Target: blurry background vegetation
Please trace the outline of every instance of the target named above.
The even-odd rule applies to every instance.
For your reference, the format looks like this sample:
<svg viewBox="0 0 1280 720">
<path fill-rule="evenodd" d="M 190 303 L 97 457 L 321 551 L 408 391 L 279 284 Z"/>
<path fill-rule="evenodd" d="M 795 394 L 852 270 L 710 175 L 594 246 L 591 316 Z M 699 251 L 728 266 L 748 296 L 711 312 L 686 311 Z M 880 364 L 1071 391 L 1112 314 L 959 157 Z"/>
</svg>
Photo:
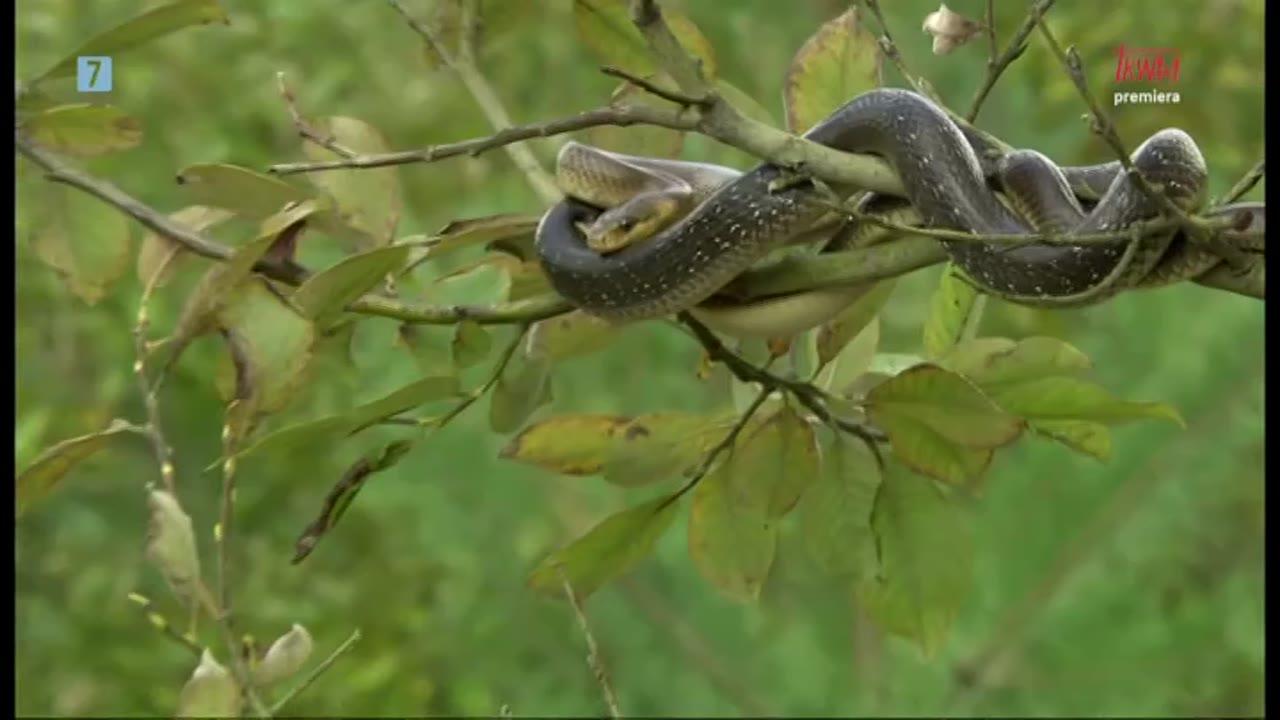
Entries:
<svg viewBox="0 0 1280 720">
<path fill-rule="evenodd" d="M 732 604 L 696 575 L 678 522 L 637 572 L 595 594 L 586 608 L 628 714 L 1261 714 L 1263 686 L 1263 304 L 1189 285 L 1121 297 L 1103 307 L 1049 314 L 990 303 L 982 334 L 1062 336 L 1094 358 L 1097 380 L 1127 398 L 1172 401 L 1190 421 L 1190 429 L 1143 422 L 1116 431 L 1114 459 L 1104 465 L 1033 440 L 998 459 L 973 516 L 978 535 L 975 584 L 944 650 L 934 659 L 860 621 L 847 590 L 817 574 L 785 531 L 773 577 L 757 606 Z M 481 405 L 368 486 L 333 535 L 303 565 L 290 566 L 291 547 L 333 481 L 358 453 L 395 435 L 376 431 L 344 447 L 249 464 L 241 470 L 236 594 L 241 626 L 266 642 L 299 621 L 311 630 L 322 655 L 358 626 L 365 637 L 289 710 L 296 714 L 494 714 L 505 702 L 517 715 L 599 713 L 599 692 L 583 659 L 583 640 L 567 605 L 532 595 L 522 584 L 531 565 L 608 514 L 653 493 L 558 476 L 496 459 L 505 439 L 489 432 Z M 229 162 L 255 168 L 303 157 L 273 79 L 286 70 L 308 115 L 352 115 L 379 127 L 396 149 L 486 134 L 490 129 L 457 78 L 425 61 L 421 42 L 383 1 L 226 2 L 232 24 L 186 30 L 116 59 L 112 102 L 143 121 L 144 141 L 135 150 L 91 160 L 86 166 L 165 212 L 183 206 L 174 172 L 194 162 Z M 84 466 L 17 527 L 17 712 L 32 714 L 157 714 L 170 712 L 194 659 L 150 628 L 126 594 L 137 589 L 180 618 L 160 580 L 141 558 L 146 515 L 141 488 L 156 470 L 144 442 L 125 440 Z M 1078 45 L 1094 85 L 1109 103 L 1114 45 L 1174 47 L 1182 52 L 1181 104 L 1119 107 L 1112 112 L 1131 146 L 1162 126 L 1182 126 L 1200 142 L 1218 195 L 1263 154 L 1263 1 L 1227 0 L 1185 4 L 1138 0 L 1122 3 L 1059 3 L 1050 16 L 1060 38 Z M 131 270 L 92 307 L 73 295 L 28 245 L 47 221 L 40 178 L 19 162 L 16 460 L 21 468 L 48 444 L 103 427 L 112 416 L 144 417 L 131 374 L 131 327 L 140 287 Z M 486 0 L 482 67 L 518 123 L 600 105 L 614 86 L 573 33 L 570 0 Z M 672 328 L 649 322 L 604 352 L 565 362 L 553 374 L 554 410 L 639 411 L 708 408 L 718 397 L 693 376 L 700 350 Z M 796 47 L 847 4 L 830 0 L 665 0 L 689 13 L 715 47 L 721 73 L 781 119 L 782 74 Z M 1037 36 L 986 103 L 979 124 L 1015 145 L 1035 147 L 1065 164 L 1104 161 L 1108 153 L 1079 120 L 1084 108 Z M 210 379 L 224 362 L 222 345 L 203 339 L 188 353 L 162 395 L 165 427 L 177 453 L 179 486 L 208 553 L 219 480 L 202 469 L 218 455 L 222 404 Z M 542 209 L 504 152 L 398 169 L 406 200 L 399 235 L 432 231 L 453 218 Z M 18 78 L 38 73 L 90 35 L 154 4 L 132 0 L 50 0 L 16 5 Z M 355 374 L 334 362 L 292 413 L 304 417 L 403 385 L 420 372 L 386 320 L 367 320 L 355 338 Z M 884 8 L 907 63 L 963 111 L 980 79 L 986 50 L 980 40 L 942 58 L 931 55 L 919 23 L 936 5 L 927 0 L 893 0 Z M 882 317 L 885 351 L 915 352 L 936 267 L 902 281 Z M 1011 651 L 994 685 L 967 691 L 961 671 L 993 644 Z M 202 263 L 191 263 L 157 299 L 157 332 L 166 331 Z M 682 156 L 745 166 L 750 158 L 701 138 L 689 138 Z M 1025 3 L 999 0 L 996 19 L 1004 40 L 1025 12 Z M 952 0 L 953 10 L 981 18 L 979 0 Z M 549 165 L 559 139 L 533 146 Z M 426 18 L 431 0 L 406 0 L 406 6 Z"/>
</svg>

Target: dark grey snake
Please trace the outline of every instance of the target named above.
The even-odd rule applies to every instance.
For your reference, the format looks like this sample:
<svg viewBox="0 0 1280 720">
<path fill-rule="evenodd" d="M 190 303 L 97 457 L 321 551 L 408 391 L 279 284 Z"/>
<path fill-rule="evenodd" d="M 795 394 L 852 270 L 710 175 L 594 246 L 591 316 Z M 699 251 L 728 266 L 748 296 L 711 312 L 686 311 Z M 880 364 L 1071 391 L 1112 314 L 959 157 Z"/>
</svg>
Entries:
<svg viewBox="0 0 1280 720">
<path fill-rule="evenodd" d="M 599 219 L 601 208 L 571 196 L 549 209 L 538 226 L 536 245 L 541 265 L 557 292 L 588 313 L 615 320 L 644 319 L 682 311 L 700 304 L 767 253 L 804 236 L 831 211 L 829 197 L 809 180 L 788 180 L 787 170 L 766 162 L 736 177 L 723 176 L 690 194 L 702 201 L 682 218 L 642 241 L 605 253 L 585 242 L 581 230 Z M 808 139 L 843 151 L 879 155 L 894 168 L 922 226 L 972 232 L 979 235 L 1048 232 L 1075 234 L 1113 231 L 1156 216 L 1161 209 L 1114 164 L 1064 170 L 1037 153 L 1022 150 L 1004 155 L 999 164 L 1000 181 L 1019 190 L 1003 198 L 990 188 L 972 136 L 968 137 L 940 108 L 918 94 L 896 89 L 877 89 L 854 98 L 804 135 Z M 1220 260 L 1199 248 L 1179 248 L 1176 261 L 1169 258 L 1176 231 L 1102 243 L 1000 245 L 975 241 L 942 241 L 954 264 L 975 284 L 990 294 L 1026 305 L 1074 306 L 1093 303 L 1144 282 L 1158 265 L 1179 262 L 1182 278 L 1207 270 Z M 1195 210 L 1204 200 L 1207 173 L 1204 160 L 1194 141 L 1179 129 L 1165 129 L 1151 136 L 1131 155 L 1134 166 L 1185 210 Z M 583 156 L 568 164 L 582 187 L 606 182 Z M 1075 188 L 1092 188 L 1098 202 L 1086 212 L 1077 201 Z M 652 161 L 648 170 L 662 178 L 663 161 Z M 565 152 L 577 152 L 584 146 L 570 145 Z"/>
</svg>

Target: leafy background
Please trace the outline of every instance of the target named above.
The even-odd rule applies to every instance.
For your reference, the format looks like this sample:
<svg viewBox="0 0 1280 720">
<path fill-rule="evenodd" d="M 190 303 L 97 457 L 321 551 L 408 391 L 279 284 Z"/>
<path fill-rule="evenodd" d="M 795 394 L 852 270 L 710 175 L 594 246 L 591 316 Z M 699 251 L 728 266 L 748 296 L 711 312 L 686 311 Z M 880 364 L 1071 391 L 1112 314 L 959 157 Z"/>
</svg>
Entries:
<svg viewBox="0 0 1280 720">
<path fill-rule="evenodd" d="M 595 594 L 586 608 L 628 714 L 1257 714 L 1263 709 L 1262 304 L 1189 285 L 1128 295 L 1099 308 L 1048 313 L 990 304 L 982 334 L 1061 336 L 1094 358 L 1096 380 L 1129 398 L 1171 401 L 1191 427 L 1144 422 L 1116 431 L 1114 457 L 1104 465 L 1043 442 L 1026 442 L 998 459 L 974 513 L 976 579 L 944 648 L 927 660 L 913 644 L 883 635 L 853 609 L 847 589 L 817 573 L 798 550 L 794 526 L 784 532 L 774 573 L 758 604 L 742 605 L 723 598 L 697 574 L 687 554 L 684 524 L 678 521 L 635 573 Z M 600 694 L 583 659 L 583 639 L 567 606 L 529 592 L 524 578 L 537 561 L 608 514 L 650 496 L 588 479 L 562 477 L 496 458 L 506 439 L 490 432 L 480 406 L 371 483 L 335 532 L 302 566 L 289 565 L 293 543 L 334 479 L 358 454 L 395 436 L 376 431 L 347 447 L 270 459 L 241 470 L 237 589 L 242 625 L 265 641 L 302 622 L 325 653 L 358 626 L 364 639 L 290 709 L 297 714 L 492 714 L 505 703 L 517 714 L 598 713 Z M 380 129 L 394 148 L 409 148 L 486 133 L 486 122 L 457 78 L 427 62 L 418 38 L 381 2 L 254 3 L 226 0 L 232 24 L 186 30 L 117 59 L 111 102 L 141 120 L 143 141 L 133 150 L 89 160 L 86 166 L 164 211 L 186 205 L 172 177 L 192 163 L 229 162 L 255 168 L 303 157 L 273 79 L 286 70 L 308 115 L 355 115 Z M 17 712 L 32 714 L 150 714 L 170 712 L 192 659 L 151 629 L 126 595 L 135 590 L 169 603 L 161 581 L 141 558 L 146 510 L 140 490 L 155 464 L 142 441 L 124 441 L 75 470 L 67 485 L 17 523 Z M 88 203 L 52 209 L 37 174 L 19 162 L 16 453 L 19 468 L 54 441 L 102 428 L 112 416 L 142 417 L 131 373 L 131 325 L 140 288 L 132 269 L 140 229 L 94 219 Z M 1120 107 L 1113 113 L 1130 144 L 1165 125 L 1181 126 L 1198 139 L 1210 164 L 1213 193 L 1221 193 L 1263 153 L 1262 1 L 1218 0 L 1174 11 L 1158 0 L 1107 5 L 1063 3 L 1050 14 L 1059 37 L 1078 45 L 1096 88 L 1109 90 L 1114 45 L 1178 47 L 1182 52 L 1181 104 Z M 573 30 L 572 2 L 485 2 L 486 37 L 479 63 L 518 123 L 599 105 L 614 86 Z M 700 350 L 670 327 L 649 322 L 603 351 L 556 367 L 552 410 L 622 412 L 710 408 L 719 397 L 693 376 Z M 721 75 L 757 99 L 780 121 L 783 71 L 797 47 L 844 2 L 677 2 L 712 41 Z M 1105 160 L 1107 151 L 1084 129 L 1078 97 L 1037 39 L 985 105 L 979 124 L 1016 145 L 1033 146 L 1066 164 Z M 202 469 L 218 455 L 222 404 L 212 379 L 226 366 L 222 345 L 203 339 L 186 355 L 162 397 L 167 433 L 177 452 L 179 483 L 205 549 L 216 510 L 217 476 Z M 454 218 L 542 208 L 501 151 L 397 171 L 405 200 L 400 235 L 432 231 Z M 132 0 L 54 0 L 17 6 L 18 77 L 39 73 L 88 36 L 149 6 Z M 310 414 L 374 396 L 418 377 L 418 365 L 394 340 L 392 322 L 364 322 L 354 345 L 354 372 L 334 362 L 302 401 Z M 981 42 L 935 58 L 918 28 L 931 3 L 897 0 L 884 9 L 907 63 L 962 109 L 981 78 Z M 42 237 L 59 218 L 120 277 L 90 306 L 36 255 Z M 883 350 L 914 353 L 938 268 L 905 278 L 882 315 Z M 975 690 L 963 684 L 966 670 L 991 646 L 1011 651 L 994 685 Z M 689 138 L 682 156 L 746 167 L 749 157 L 701 138 Z M 157 298 L 157 326 L 169 328 L 190 282 L 179 279 Z M 997 23 L 1006 37 L 1025 11 L 1021 3 L 997 2 Z M 980 18 L 982 2 L 956 0 L 953 10 Z M 555 142 L 532 148 L 549 162 Z M 433 2 L 405 2 L 426 17 Z"/>
</svg>

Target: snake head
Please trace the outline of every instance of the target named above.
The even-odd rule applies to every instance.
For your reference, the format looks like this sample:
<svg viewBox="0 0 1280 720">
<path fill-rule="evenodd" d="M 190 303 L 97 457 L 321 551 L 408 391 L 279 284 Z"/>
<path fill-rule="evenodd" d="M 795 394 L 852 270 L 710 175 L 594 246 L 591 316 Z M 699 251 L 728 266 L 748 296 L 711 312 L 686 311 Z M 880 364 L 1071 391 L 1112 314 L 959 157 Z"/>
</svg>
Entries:
<svg viewBox="0 0 1280 720">
<path fill-rule="evenodd" d="M 658 191 L 640 194 L 623 204 L 602 213 L 591 223 L 579 223 L 578 227 L 583 233 L 587 246 L 602 254 L 615 252 L 636 242 L 652 237 L 679 219 L 687 209 L 687 196 L 683 193 Z"/>
</svg>

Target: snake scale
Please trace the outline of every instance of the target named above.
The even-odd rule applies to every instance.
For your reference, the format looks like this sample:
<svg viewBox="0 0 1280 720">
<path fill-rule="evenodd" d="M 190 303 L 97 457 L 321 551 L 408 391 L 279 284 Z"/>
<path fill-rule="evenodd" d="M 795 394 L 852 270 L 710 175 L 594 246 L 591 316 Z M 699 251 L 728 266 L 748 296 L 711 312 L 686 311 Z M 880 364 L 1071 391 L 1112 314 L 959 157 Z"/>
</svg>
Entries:
<svg viewBox="0 0 1280 720">
<path fill-rule="evenodd" d="M 828 196 L 809 180 L 793 178 L 785 168 L 766 162 L 742 174 L 710 176 L 694 197 L 704 198 L 683 217 L 642 241 L 605 254 L 587 245 L 581 231 L 599 217 L 602 209 L 571 195 L 547 210 L 537 228 L 536 247 L 540 263 L 556 291 L 589 314 L 620 321 L 664 316 L 697 306 L 770 251 L 803 238 L 831 211 Z M 900 89 L 877 89 L 855 97 L 805 134 L 806 139 L 843 151 L 879 155 L 899 173 L 905 196 L 925 227 L 965 231 L 978 235 L 1047 232 L 1074 234 L 1114 231 L 1159 214 L 1160 208 L 1114 163 L 1075 170 L 1071 179 L 1048 159 L 1031 151 L 1008 152 L 999 162 L 1001 181 L 1020 190 L 1003 198 L 989 186 L 975 143 L 944 111 L 922 96 Z M 941 240 L 954 264 L 983 291 L 1022 304 L 1065 307 L 1095 303 L 1142 282 L 1159 264 L 1166 263 L 1176 231 L 1100 243 L 999 245 L 973 240 Z M 1172 200 L 1187 211 L 1197 209 L 1204 199 L 1207 174 L 1204 160 L 1193 140 L 1180 129 L 1165 129 L 1148 138 L 1132 155 L 1132 164 L 1150 181 L 1161 185 Z M 1218 259 L 1198 249 L 1183 252 L 1181 262 L 1210 268 Z M 1092 188 L 1097 203 L 1086 212 L 1075 198 L 1079 187 Z M 661 160 L 648 169 L 661 175 Z"/>
</svg>

